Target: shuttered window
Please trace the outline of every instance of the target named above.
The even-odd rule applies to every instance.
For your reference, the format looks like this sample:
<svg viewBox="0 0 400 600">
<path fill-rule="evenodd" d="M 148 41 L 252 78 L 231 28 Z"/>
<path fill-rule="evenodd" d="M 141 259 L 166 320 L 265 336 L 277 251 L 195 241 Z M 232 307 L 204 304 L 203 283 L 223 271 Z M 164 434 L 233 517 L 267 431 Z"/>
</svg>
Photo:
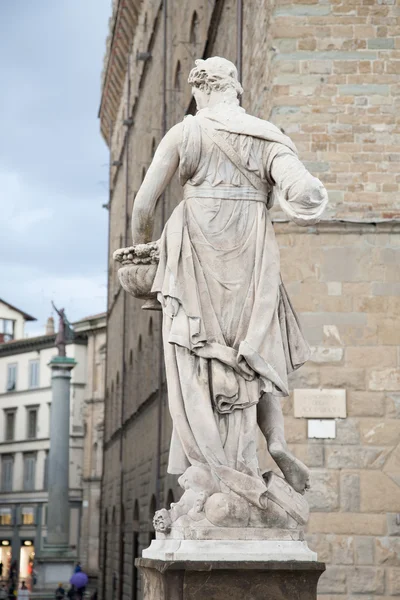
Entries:
<svg viewBox="0 0 400 600">
<path fill-rule="evenodd" d="M 24 456 L 24 483 L 23 487 L 25 491 L 33 491 L 35 488 L 35 483 L 36 461 L 36 453 L 25 453 Z"/>
<path fill-rule="evenodd" d="M 40 366 L 39 360 L 33 360 L 29 361 L 29 388 L 35 388 L 39 387 L 39 364 Z"/>
<path fill-rule="evenodd" d="M 13 467 L 14 461 L 12 455 L 3 455 L 1 462 L 1 486 L 3 492 L 9 492 L 13 490 Z"/>
</svg>

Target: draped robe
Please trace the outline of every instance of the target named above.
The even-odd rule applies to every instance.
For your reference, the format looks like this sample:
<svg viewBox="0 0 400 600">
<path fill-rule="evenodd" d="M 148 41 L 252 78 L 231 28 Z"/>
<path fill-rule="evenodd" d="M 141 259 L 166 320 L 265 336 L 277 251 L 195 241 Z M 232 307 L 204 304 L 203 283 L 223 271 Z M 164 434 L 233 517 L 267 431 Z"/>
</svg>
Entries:
<svg viewBox="0 0 400 600">
<path fill-rule="evenodd" d="M 185 119 L 180 154 L 179 174 L 184 193 L 183 198 L 167 222 L 160 241 L 160 261 L 153 287 L 163 308 L 163 332 L 169 404 L 173 425 L 168 472 L 181 474 L 191 465 L 208 465 L 217 478 L 230 488 L 250 488 L 254 478 L 261 480 L 257 458 L 257 426 L 256 405 L 264 392 L 280 395 L 288 395 L 288 374 L 302 365 L 309 358 L 309 348 L 301 332 L 298 321 L 281 280 L 279 253 L 269 212 L 277 192 L 282 207 L 292 219 L 303 224 L 316 222 L 325 207 L 326 195 L 316 201 L 311 192 L 323 186 L 310 175 L 297 158 L 296 150 L 291 140 L 272 124 L 248 115 L 240 107 L 205 109 Z M 235 150 L 245 167 L 259 177 L 266 187 L 263 198 L 224 153 L 202 130 L 202 124 L 216 130 Z M 242 494 L 252 501 L 250 491 Z"/>
</svg>

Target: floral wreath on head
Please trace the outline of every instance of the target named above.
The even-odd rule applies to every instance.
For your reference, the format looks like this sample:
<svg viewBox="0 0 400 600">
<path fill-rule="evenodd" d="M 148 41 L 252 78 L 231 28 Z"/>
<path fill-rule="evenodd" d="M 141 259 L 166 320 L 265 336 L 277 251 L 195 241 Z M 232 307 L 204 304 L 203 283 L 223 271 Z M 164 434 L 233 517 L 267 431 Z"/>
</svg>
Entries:
<svg viewBox="0 0 400 600">
<path fill-rule="evenodd" d="M 238 96 L 243 93 L 243 88 L 238 80 L 236 67 L 229 61 L 222 59 L 214 64 L 210 63 L 213 59 L 199 59 L 195 61 L 196 66 L 190 71 L 188 83 L 210 95 L 211 91 L 223 92 L 232 87 Z"/>
</svg>

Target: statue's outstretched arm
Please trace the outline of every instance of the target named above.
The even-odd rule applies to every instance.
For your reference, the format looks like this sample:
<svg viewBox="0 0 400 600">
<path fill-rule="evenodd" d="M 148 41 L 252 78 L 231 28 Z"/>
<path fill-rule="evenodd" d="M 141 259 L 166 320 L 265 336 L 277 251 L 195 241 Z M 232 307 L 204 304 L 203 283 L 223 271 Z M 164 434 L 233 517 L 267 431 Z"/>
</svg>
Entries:
<svg viewBox="0 0 400 600">
<path fill-rule="evenodd" d="M 157 149 L 144 179 L 134 201 L 132 216 L 132 233 L 133 243 L 146 243 L 152 240 L 154 221 L 154 214 L 157 202 L 163 192 L 177 169 L 179 164 L 179 151 L 182 134 L 183 123 L 179 124 L 170 129 L 161 141 Z"/>
<path fill-rule="evenodd" d="M 284 150 L 275 156 L 272 162 L 271 169 L 271 175 L 278 189 L 278 197 L 280 205 L 282 209 L 292 221 L 299 225 L 307 226 L 317 223 L 320 219 L 326 207 L 328 199 L 327 192 L 320 180 L 309 173 L 296 155 L 288 150 Z"/>
</svg>

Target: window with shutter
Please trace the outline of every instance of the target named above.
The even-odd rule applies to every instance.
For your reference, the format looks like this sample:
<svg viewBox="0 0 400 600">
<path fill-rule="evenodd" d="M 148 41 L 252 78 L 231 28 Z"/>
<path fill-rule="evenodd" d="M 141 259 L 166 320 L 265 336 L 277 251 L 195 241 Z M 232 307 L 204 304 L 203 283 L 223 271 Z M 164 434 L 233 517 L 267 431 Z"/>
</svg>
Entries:
<svg viewBox="0 0 400 600">
<path fill-rule="evenodd" d="M 48 476 L 49 462 L 48 451 L 45 456 L 44 467 L 44 474 L 43 489 L 46 490 L 48 489 Z"/>
<path fill-rule="evenodd" d="M 29 388 L 35 388 L 39 387 L 39 360 L 33 360 L 29 361 Z"/>
<path fill-rule="evenodd" d="M 36 455 L 32 453 L 33 454 L 24 454 L 24 491 L 31 491 L 35 489 L 35 485 Z"/>
<path fill-rule="evenodd" d="M 15 417 L 16 411 L 14 410 L 6 410 L 5 413 L 5 441 L 10 441 L 14 440 L 15 434 Z"/>
<path fill-rule="evenodd" d="M 29 410 L 28 408 L 27 421 L 27 438 L 30 439 L 35 439 L 37 436 L 37 408 L 30 408 Z"/>
<path fill-rule="evenodd" d="M 2 491 L 7 492 L 12 491 L 13 487 L 13 456 L 7 456 L 3 455 L 2 460 L 2 464 L 1 483 Z"/>
<path fill-rule="evenodd" d="M 7 365 L 7 380 L 6 391 L 15 391 L 16 389 L 17 377 L 17 365 L 18 364 L 15 363 Z"/>
</svg>

